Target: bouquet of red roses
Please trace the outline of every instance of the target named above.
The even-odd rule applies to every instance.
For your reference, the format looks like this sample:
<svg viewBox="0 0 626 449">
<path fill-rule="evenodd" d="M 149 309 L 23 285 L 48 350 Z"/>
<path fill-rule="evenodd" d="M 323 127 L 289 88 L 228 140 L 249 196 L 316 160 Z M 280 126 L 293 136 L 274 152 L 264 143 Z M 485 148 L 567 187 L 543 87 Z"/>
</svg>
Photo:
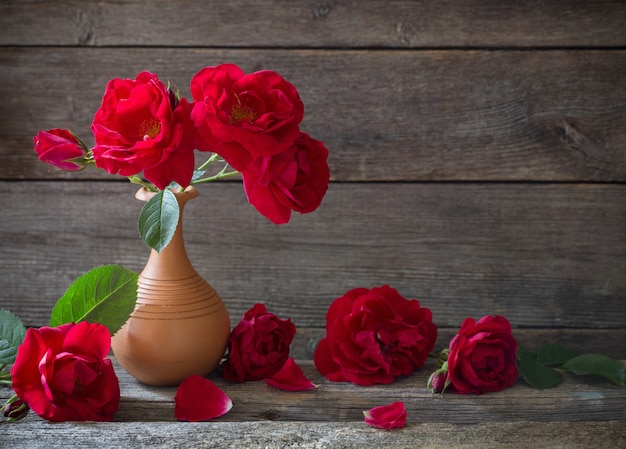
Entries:
<svg viewBox="0 0 626 449">
<path fill-rule="evenodd" d="M 146 71 L 139 73 L 135 79 L 112 79 L 107 84 L 100 108 L 96 111 L 91 127 L 95 144 L 91 149 L 73 133 L 65 129 L 42 130 L 34 138 L 34 148 L 41 160 L 67 171 L 77 171 L 93 165 L 110 173 L 128 177 L 131 181 L 158 193 L 151 201 L 160 205 L 163 214 L 167 214 L 171 220 L 158 220 L 148 214 L 150 201 L 142 211 L 140 233 L 148 245 L 159 251 L 167 245 L 174 232 L 179 210 L 171 189 L 178 189 L 241 174 L 247 199 L 260 213 L 276 224 L 288 223 L 292 211 L 307 213 L 314 211 L 321 203 L 329 183 L 328 151 L 324 144 L 301 131 L 299 127 L 304 115 L 304 106 L 295 87 L 276 72 L 267 70 L 246 74 L 234 64 L 223 64 L 215 67 L 205 67 L 192 77 L 190 87 L 193 101 L 189 101 L 158 79 L 156 75 Z M 222 162 L 222 169 L 207 176 L 207 166 L 215 162 Z M 210 154 L 196 167 L 196 152 Z M 154 242 L 142 229 L 165 237 Z"/>
</svg>

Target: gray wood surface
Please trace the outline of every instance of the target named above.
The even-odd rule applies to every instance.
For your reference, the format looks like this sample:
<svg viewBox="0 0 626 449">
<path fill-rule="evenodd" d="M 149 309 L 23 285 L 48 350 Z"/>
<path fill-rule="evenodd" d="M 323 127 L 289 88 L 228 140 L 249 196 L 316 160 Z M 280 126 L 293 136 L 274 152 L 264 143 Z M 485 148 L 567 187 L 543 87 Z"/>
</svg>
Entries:
<svg viewBox="0 0 626 449">
<path fill-rule="evenodd" d="M 471 425 L 440 423 L 414 423 L 409 427 L 391 432 L 370 428 L 361 423 L 278 422 L 266 421 L 203 423 L 146 423 L 140 422 L 76 424 L 72 423 L 53 424 L 41 421 L 26 425 L 6 426 L 0 430 L 4 442 L 24 447 L 47 449 L 65 447 L 91 449 L 95 447 L 118 448 L 212 448 L 285 449 L 291 448 L 338 449 L 360 449 L 377 448 L 412 449 L 417 447 L 427 449 L 448 449 L 474 447 L 484 449 L 517 449 L 522 448 L 545 449 L 563 448 L 572 449 L 588 449 L 594 447 L 621 448 L 626 446 L 626 434 L 623 421 L 608 421 L 560 422 L 489 422 Z"/>
<path fill-rule="evenodd" d="M 114 423 L 75 423 L 49 424 L 32 414 L 17 424 L 0 426 L 0 435 L 6 447 L 188 447 L 331 447 L 346 448 L 379 447 L 431 447 L 556 448 L 623 447 L 626 443 L 626 390 L 599 379 L 569 376 L 557 388 L 539 391 L 520 383 L 511 388 L 497 393 L 481 395 L 431 395 L 424 387 L 435 363 L 430 359 L 422 369 L 389 385 L 365 387 L 329 382 L 315 370 L 310 361 L 299 362 L 307 376 L 318 386 L 317 390 L 305 392 L 280 392 L 260 382 L 227 383 L 217 370 L 209 377 L 232 398 L 234 406 L 229 413 L 209 423 L 175 423 L 173 398 L 176 388 L 150 387 L 140 384 L 115 364 L 121 387 L 122 400 Z M 394 401 L 403 401 L 408 413 L 407 426 L 402 430 L 384 431 L 367 427 L 363 421 L 362 411 Z M 0 398 L 8 391 L 0 388 Z"/>
<path fill-rule="evenodd" d="M 188 252 L 198 272 L 220 292 L 235 318 L 257 302 L 265 302 L 271 310 L 291 317 L 300 327 L 323 327 L 326 310 L 332 300 L 352 288 L 389 284 L 432 309 L 438 325 L 455 328 L 467 315 L 504 314 L 518 327 L 626 328 L 624 263 L 626 255 L 626 187 L 616 184 L 404 183 L 333 183 L 321 208 L 313 214 L 294 217 L 288 225 L 275 227 L 248 204 L 239 181 L 202 186 L 200 196 L 185 209 L 184 226 Z M 1 303 L 32 325 L 44 324 L 53 304 L 75 277 L 99 264 L 117 263 L 141 271 L 148 252 L 136 233 L 136 219 L 142 204 L 133 197 L 136 187 L 128 183 L 46 182 L 26 183 L 4 182 L 0 184 L 0 227 L 5 235 L 0 244 L 0 281 Z"/>
<path fill-rule="evenodd" d="M 315 0 L 295 1 L 276 0 L 248 1 L 196 1 L 190 0 L 137 2 L 60 0 L 34 1 L 4 0 L 0 6 L 0 45 L 131 46 L 300 47 L 460 47 L 522 47 L 567 46 L 590 47 L 624 46 L 626 42 L 626 5 L 619 0 L 601 1 L 569 0 L 565 2 L 547 2 L 528 0 L 515 2 L 463 0 L 416 1 L 412 0 L 378 0 L 363 2 L 347 0 L 319 1 Z"/>
<path fill-rule="evenodd" d="M 245 70 L 274 69 L 291 81 L 299 90 L 306 107 L 302 129 L 326 143 L 330 151 L 329 162 L 333 181 L 509 180 L 514 181 L 626 181 L 626 82 L 626 51 L 562 51 L 447 51 L 287 50 L 132 48 L 0 48 L 0 124 L 0 177 L 6 179 L 77 177 L 52 171 L 33 156 L 32 139 L 39 129 L 69 127 L 91 145 L 90 125 L 109 78 L 133 78 L 141 70 L 150 70 L 179 87 L 186 96 L 191 76 L 202 67 L 228 61 L 240 64 Z M 78 179 L 95 176 L 96 171 L 82 173 Z"/>
</svg>

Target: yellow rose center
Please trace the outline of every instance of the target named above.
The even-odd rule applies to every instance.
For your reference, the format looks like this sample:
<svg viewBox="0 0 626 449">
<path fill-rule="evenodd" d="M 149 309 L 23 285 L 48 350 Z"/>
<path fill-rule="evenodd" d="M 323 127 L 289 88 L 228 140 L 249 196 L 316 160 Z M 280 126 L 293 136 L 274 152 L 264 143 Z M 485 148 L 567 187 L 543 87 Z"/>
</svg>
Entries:
<svg viewBox="0 0 626 449">
<path fill-rule="evenodd" d="M 247 121 L 251 124 L 256 118 L 256 112 L 250 107 L 248 105 L 242 104 L 238 96 L 236 94 L 237 103 L 231 108 L 230 119 L 230 124 L 237 123 L 243 121 Z"/>
<path fill-rule="evenodd" d="M 140 134 L 143 136 L 143 140 L 154 138 L 160 133 L 161 129 L 161 123 L 154 119 L 148 119 L 150 120 L 145 120 L 142 124 L 140 128 Z"/>
</svg>

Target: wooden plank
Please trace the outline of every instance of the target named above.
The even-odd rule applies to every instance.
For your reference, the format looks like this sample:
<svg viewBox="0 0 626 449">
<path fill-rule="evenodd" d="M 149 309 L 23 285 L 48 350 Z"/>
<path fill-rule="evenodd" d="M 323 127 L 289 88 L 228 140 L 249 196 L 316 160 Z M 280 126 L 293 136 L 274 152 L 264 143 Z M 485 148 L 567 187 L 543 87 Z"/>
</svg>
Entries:
<svg viewBox="0 0 626 449">
<path fill-rule="evenodd" d="M 432 359 L 421 369 L 388 385 L 378 385 L 365 388 L 348 383 L 330 382 L 317 372 L 312 361 L 298 361 L 308 379 L 320 387 L 313 391 L 301 392 L 282 392 L 268 386 L 263 382 L 248 382 L 236 384 L 225 381 L 218 369 L 208 377 L 233 399 L 233 409 L 219 421 L 247 421 L 268 420 L 272 421 L 361 422 L 363 410 L 395 401 L 404 401 L 409 415 L 418 422 L 465 424 L 475 424 L 492 421 L 495 415 L 503 422 L 520 421 L 558 422 L 595 420 L 599 421 L 626 420 L 626 390 L 599 378 L 578 378 L 566 374 L 563 382 L 553 389 L 537 390 L 520 381 L 514 387 L 501 392 L 480 397 L 473 395 L 457 395 L 433 396 L 426 388 L 428 377 L 436 368 Z M 123 401 L 115 419 L 121 421 L 176 421 L 171 408 L 176 387 L 164 388 L 148 387 L 137 382 L 120 367 L 115 366 L 123 388 Z M 419 412 L 428 409 L 428 414 Z"/>
<path fill-rule="evenodd" d="M 480 2 L 457 0 L 421 2 L 406 0 L 355 2 L 346 0 L 320 2 L 311 0 L 295 2 L 272 0 L 250 2 L 242 0 L 225 2 L 181 0 L 174 2 L 159 0 L 148 2 L 115 1 L 83 2 L 73 0 L 35 1 L 5 0 L 0 6 L 0 45 L 133 46 L 203 46 L 221 47 L 244 46 L 267 47 L 470 47 L 621 46 L 626 45 L 626 6 L 620 1 L 570 1 L 563 3 L 528 1 L 511 3 L 494 0 Z"/>
<path fill-rule="evenodd" d="M 33 156 L 32 137 L 39 129 L 68 126 L 90 143 L 89 126 L 108 79 L 116 77 L 134 77 L 140 70 L 149 69 L 181 88 L 183 95 L 188 95 L 187 82 L 200 67 L 233 60 L 247 71 L 274 68 L 297 86 L 307 107 L 302 129 L 325 142 L 329 149 L 331 172 L 334 180 L 459 180 L 626 181 L 626 133 L 623 124 L 626 119 L 626 51 L 379 51 L 156 49 L 0 48 L 0 94 L 4 100 L 0 104 L 0 179 L 63 178 L 63 173 L 51 172 Z M 94 176 L 94 171 L 79 175 L 79 180 Z"/>
<path fill-rule="evenodd" d="M 67 447 L 91 449 L 95 447 L 120 448 L 166 448 L 170 449 L 196 447 L 245 448 L 253 449 L 326 448 L 358 449 L 381 447 L 399 449 L 414 449 L 417 441 L 420 448 L 428 449 L 480 447 L 487 449 L 518 449 L 522 447 L 531 447 L 535 449 L 553 449 L 557 447 L 572 449 L 587 449 L 591 447 L 624 447 L 626 443 L 624 423 L 619 421 L 599 422 L 590 421 L 570 423 L 550 422 L 483 423 L 478 425 L 458 425 L 446 423 L 416 423 L 404 429 L 388 432 L 370 428 L 362 423 L 291 423 L 260 421 L 253 422 L 219 423 L 210 422 L 189 424 L 183 423 L 57 423 L 38 422 L 28 425 L 21 424 L 1 427 L 0 434 L 8 447 L 23 447 L 47 449 Z"/>
<path fill-rule="evenodd" d="M 429 359 L 423 368 L 388 385 L 377 385 L 365 388 L 348 383 L 330 382 L 316 370 L 311 360 L 298 361 L 306 376 L 319 387 L 315 390 L 303 392 L 283 392 L 270 387 L 263 382 L 232 383 L 225 380 L 219 368 L 208 376 L 213 382 L 230 396 L 234 405 L 229 413 L 216 421 L 220 422 L 271 421 L 294 422 L 362 422 L 362 411 L 378 405 L 395 401 L 404 401 L 410 418 L 423 423 L 436 423 L 443 422 L 468 425 L 492 421 L 495 415 L 502 422 L 561 422 L 626 420 L 626 390 L 612 384 L 604 379 L 565 374 L 563 382 L 551 389 L 537 390 L 520 381 L 513 387 L 496 393 L 477 396 L 451 394 L 442 396 L 432 395 L 426 388 L 427 378 L 435 368 L 434 360 Z M 139 383 L 122 369 L 113 358 L 122 394 L 120 407 L 115 416 L 116 422 L 175 422 L 172 403 L 177 387 L 152 387 Z M 29 416 L 30 421 L 40 420 L 35 416 Z M 10 390 L 3 388 L 1 392 L 10 394 Z"/>
<path fill-rule="evenodd" d="M 325 313 L 331 301 L 351 288 L 390 284 L 408 298 L 417 298 L 433 311 L 438 326 L 456 328 L 467 315 L 503 314 L 517 327 L 626 329 L 626 310 L 624 306 L 626 251 L 626 185 L 613 184 L 407 183 L 332 183 L 322 206 L 314 214 L 294 217 L 289 225 L 277 227 L 260 216 L 246 201 L 240 182 L 210 184 L 185 211 L 185 236 L 190 257 L 199 272 L 221 293 L 234 317 L 238 317 L 259 300 L 280 315 L 291 317 L 298 327 L 325 327 Z M 50 309 L 74 278 L 98 264 L 118 263 L 139 271 L 147 259 L 147 250 L 136 234 L 135 223 L 141 204 L 132 197 L 135 187 L 127 183 L 83 182 L 1 182 L 0 191 L 0 305 L 13 311 L 29 325 L 45 324 Z"/>
<path fill-rule="evenodd" d="M 120 382 L 122 400 L 114 423 L 72 423 L 50 424 L 31 414 L 18 424 L 0 426 L 3 443 L 17 447 L 56 447 L 70 438 L 73 447 L 99 447 L 105 440 L 107 447 L 149 446 L 186 447 L 210 443 L 214 447 L 309 447 L 412 447 L 418 440 L 421 447 L 465 447 L 469 444 L 485 447 L 519 447 L 520 440 L 530 447 L 622 447 L 626 440 L 626 390 L 602 380 L 566 375 L 564 382 L 555 388 L 541 391 L 533 389 L 521 383 L 500 392 L 478 396 L 448 394 L 444 396 L 432 396 L 425 388 L 427 378 L 435 363 L 430 359 L 424 368 L 389 385 L 365 387 L 329 382 L 315 370 L 311 361 L 299 361 L 306 375 L 319 386 L 317 390 L 305 392 L 283 392 L 270 388 L 262 382 L 228 383 L 218 371 L 208 376 L 232 398 L 234 406 L 228 414 L 209 423 L 190 424 L 175 422 L 173 398 L 176 388 L 150 387 L 138 383 L 115 364 Z M 363 422 L 362 410 L 396 401 L 403 401 L 409 415 L 405 429 L 386 432 L 368 428 Z M 0 392 L 2 396 L 8 395 L 10 390 L 3 388 Z"/>
</svg>

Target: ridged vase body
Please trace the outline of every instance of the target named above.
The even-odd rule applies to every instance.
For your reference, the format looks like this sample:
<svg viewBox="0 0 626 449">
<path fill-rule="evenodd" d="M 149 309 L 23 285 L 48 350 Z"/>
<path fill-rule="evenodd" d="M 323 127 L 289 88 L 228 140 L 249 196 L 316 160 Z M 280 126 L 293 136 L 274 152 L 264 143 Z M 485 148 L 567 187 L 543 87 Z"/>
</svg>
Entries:
<svg viewBox="0 0 626 449">
<path fill-rule="evenodd" d="M 195 270 L 187 256 L 182 231 L 182 216 L 185 203 L 199 194 L 195 188 L 189 187 L 184 191 L 176 194 L 180 207 L 179 222 L 174 236 L 169 244 L 159 253 L 152 249 L 148 261 L 138 280 L 137 304 L 127 323 L 112 337 L 112 349 L 121 366 L 142 383 L 157 386 L 168 386 L 177 385 L 192 374 L 207 375 L 218 365 L 225 352 L 230 330 L 230 322 L 227 310 L 220 296 Z M 151 194 L 142 188 L 135 196 L 147 202 Z"/>
</svg>

